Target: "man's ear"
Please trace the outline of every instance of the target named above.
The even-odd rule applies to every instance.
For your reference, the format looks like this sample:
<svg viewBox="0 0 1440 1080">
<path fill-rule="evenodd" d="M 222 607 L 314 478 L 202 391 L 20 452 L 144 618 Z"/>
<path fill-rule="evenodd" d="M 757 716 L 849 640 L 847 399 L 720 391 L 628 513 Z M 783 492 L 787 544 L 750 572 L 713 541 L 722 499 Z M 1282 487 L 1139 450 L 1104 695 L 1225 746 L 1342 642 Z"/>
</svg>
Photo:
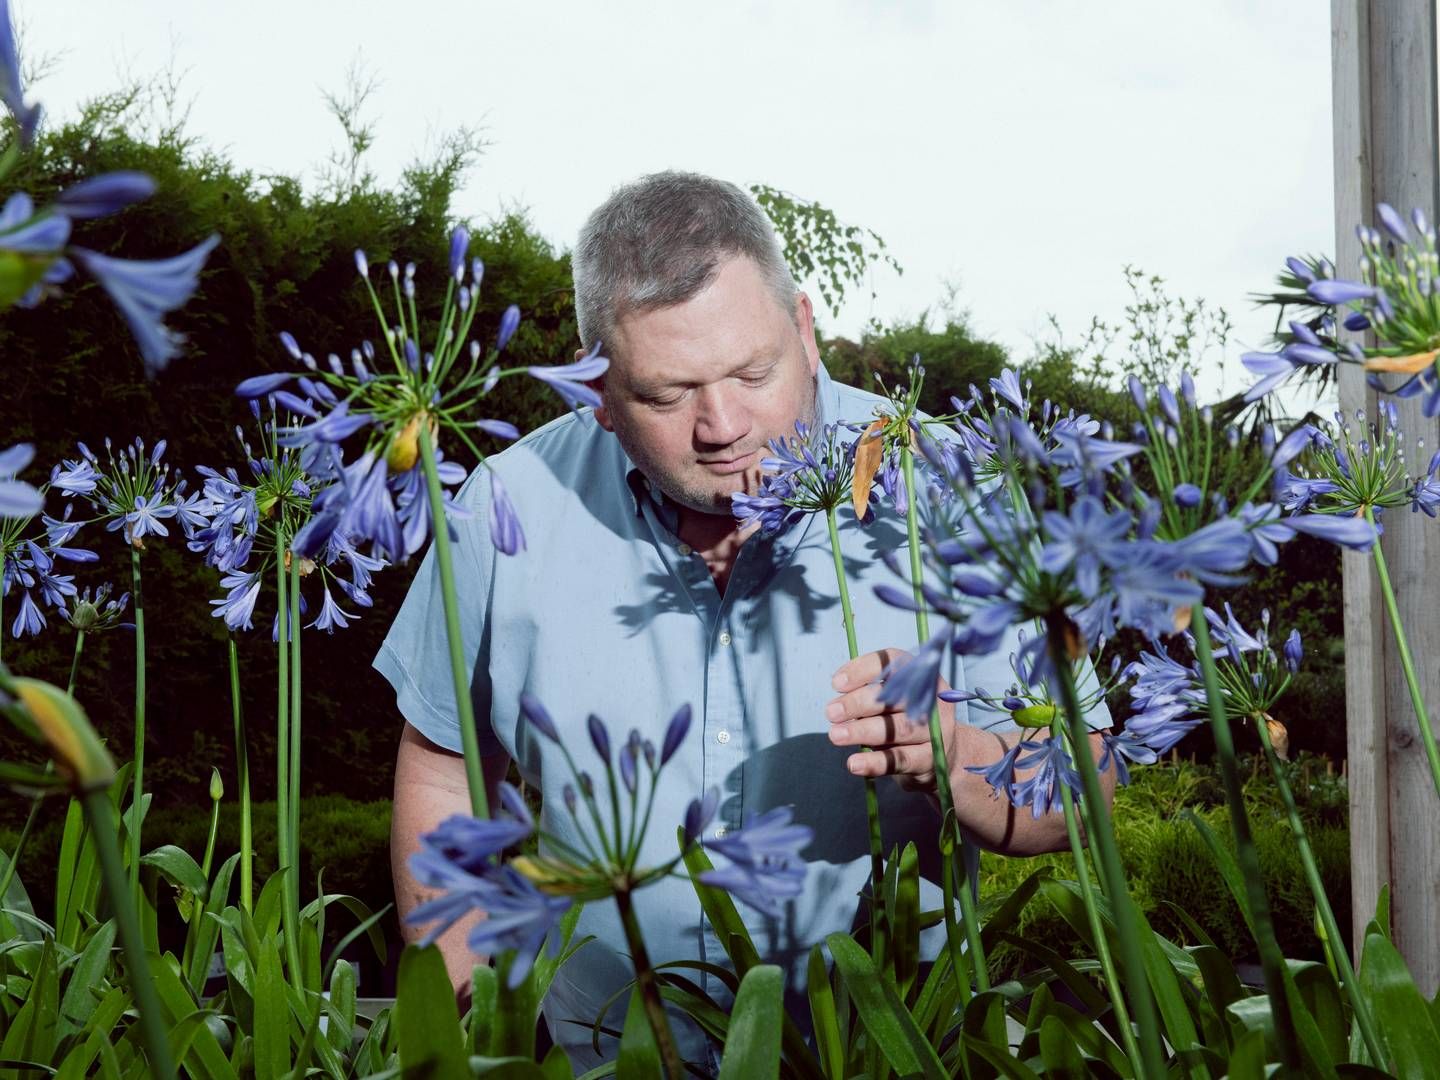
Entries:
<svg viewBox="0 0 1440 1080">
<path fill-rule="evenodd" d="M 813 305 L 805 291 L 797 291 L 795 320 L 805 353 L 810 374 L 814 376 L 818 370 L 820 360 L 814 325 Z"/>
<path fill-rule="evenodd" d="M 614 429 L 604 403 L 605 381 L 604 374 L 585 384 L 589 386 L 602 396 L 602 404 L 593 410 L 597 422 L 606 430 L 613 433 Z M 589 353 L 583 348 L 578 348 L 574 356 L 577 362 L 585 358 Z"/>
</svg>

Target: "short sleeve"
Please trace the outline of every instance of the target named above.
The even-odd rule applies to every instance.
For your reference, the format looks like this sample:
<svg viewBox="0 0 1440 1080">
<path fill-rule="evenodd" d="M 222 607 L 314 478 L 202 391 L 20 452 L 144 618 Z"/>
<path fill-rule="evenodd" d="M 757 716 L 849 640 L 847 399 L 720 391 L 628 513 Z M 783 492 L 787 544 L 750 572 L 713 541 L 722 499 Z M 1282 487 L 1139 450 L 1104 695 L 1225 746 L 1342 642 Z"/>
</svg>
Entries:
<svg viewBox="0 0 1440 1080">
<path fill-rule="evenodd" d="M 968 656 L 963 659 L 963 688 L 974 691 L 984 690 L 989 696 L 997 697 L 1018 681 L 1010 662 L 1022 645 L 1021 629 L 1031 640 L 1038 631 L 1032 623 L 1027 627 L 1011 625 L 997 650 L 984 655 Z M 1099 692 L 1098 677 L 1088 657 L 1083 666 L 1077 686 L 1081 701 L 1089 704 L 1083 716 L 1091 731 L 1112 727 L 1112 718 L 1103 694 Z M 1016 730 L 1017 726 L 1008 712 L 973 701 L 967 703 L 968 721 L 971 725 L 992 731 Z"/>
<path fill-rule="evenodd" d="M 394 687 L 398 708 L 405 720 L 434 744 L 459 753 L 462 745 L 450 658 L 439 569 L 433 541 L 372 664 Z M 455 498 L 470 516 L 452 521 L 452 561 L 465 661 L 471 676 L 471 693 L 481 754 L 489 756 L 505 752 L 491 727 L 488 612 L 496 553 L 487 530 L 488 484 L 484 482 L 485 465 L 471 473 Z"/>
</svg>

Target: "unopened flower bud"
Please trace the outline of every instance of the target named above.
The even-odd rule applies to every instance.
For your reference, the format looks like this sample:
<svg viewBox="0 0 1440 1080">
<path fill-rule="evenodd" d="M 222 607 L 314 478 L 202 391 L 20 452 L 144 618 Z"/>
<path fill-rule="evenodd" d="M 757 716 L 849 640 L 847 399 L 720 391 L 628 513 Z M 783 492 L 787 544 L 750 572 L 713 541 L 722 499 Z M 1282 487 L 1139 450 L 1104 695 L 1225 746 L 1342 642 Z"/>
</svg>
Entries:
<svg viewBox="0 0 1440 1080">
<path fill-rule="evenodd" d="M 217 768 L 212 768 L 212 773 L 209 786 L 209 794 L 212 802 L 219 802 L 223 799 L 224 793 L 224 788 L 222 778 Z"/>
</svg>

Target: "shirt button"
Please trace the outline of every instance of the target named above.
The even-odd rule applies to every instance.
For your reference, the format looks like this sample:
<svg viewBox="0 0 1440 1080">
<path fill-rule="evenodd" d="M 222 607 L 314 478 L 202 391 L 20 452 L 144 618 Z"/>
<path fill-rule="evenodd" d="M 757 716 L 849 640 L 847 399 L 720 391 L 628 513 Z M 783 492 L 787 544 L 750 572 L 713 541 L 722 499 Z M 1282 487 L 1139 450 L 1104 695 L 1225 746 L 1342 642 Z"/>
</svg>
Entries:
<svg viewBox="0 0 1440 1080">
<path fill-rule="evenodd" d="M 721 730 L 716 734 L 717 741 L 721 744 L 727 744 L 730 740 L 730 733 L 726 730 Z"/>
<path fill-rule="evenodd" d="M 722 631 L 718 637 L 718 641 L 721 646 L 728 646 L 731 644 L 732 638 L 728 631 Z"/>
<path fill-rule="evenodd" d="M 717 827 L 714 831 L 714 837 L 717 839 L 724 839 L 728 831 L 726 827 L 722 825 Z"/>
<path fill-rule="evenodd" d="M 693 550 L 691 546 L 684 543 L 680 543 L 677 548 L 679 555 L 684 556 L 689 556 Z"/>
</svg>

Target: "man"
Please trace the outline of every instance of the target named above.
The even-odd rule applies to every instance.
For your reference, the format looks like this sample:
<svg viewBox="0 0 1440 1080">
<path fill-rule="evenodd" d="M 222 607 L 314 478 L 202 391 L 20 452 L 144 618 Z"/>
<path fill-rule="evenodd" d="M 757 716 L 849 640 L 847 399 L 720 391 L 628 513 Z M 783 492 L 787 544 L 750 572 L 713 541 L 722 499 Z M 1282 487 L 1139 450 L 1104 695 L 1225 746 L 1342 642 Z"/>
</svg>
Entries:
<svg viewBox="0 0 1440 1080">
<path fill-rule="evenodd" d="M 892 578 L 878 556 L 904 545 L 903 521 L 886 514 L 866 529 L 849 520 L 840 531 L 863 654 L 849 664 L 826 529 L 805 521 L 774 539 L 738 532 L 729 509 L 733 491 L 756 491 L 767 440 L 791 434 L 795 421 L 865 420 L 880 399 L 830 381 L 819 362 L 810 300 L 796 288 L 763 212 L 735 186 L 692 174 L 661 173 L 620 189 L 588 219 L 573 258 L 581 344 L 601 341 L 612 364 L 598 387 L 603 405 L 547 424 L 489 462 L 511 494 L 528 537 L 528 549 L 508 559 L 487 538 L 488 486 L 472 477 L 459 498 L 476 516 L 460 523 L 456 571 L 486 778 L 493 791 L 512 760 L 544 797 L 541 827 L 569 842 L 577 839 L 558 793 L 569 777 L 559 751 L 519 718 L 522 691 L 543 701 L 582 769 L 592 763 L 585 717 L 594 711 L 622 735 L 632 725 L 657 744 L 674 709 L 687 701 L 696 709 L 691 734 L 666 770 L 643 855 L 652 866 L 675 855 L 675 829 L 690 798 L 714 786 L 722 791 L 713 836 L 740 826 L 748 815 L 786 804 L 815 831 L 805 892 L 776 920 L 745 911 L 761 954 L 785 967 L 800 988 L 810 945 L 852 925 L 870 868 L 861 776 L 895 776 L 880 792 L 886 847 L 912 839 L 932 856 L 938 829 L 929 734 L 878 703 L 876 681 L 887 661 L 915 638 L 913 616 L 875 600 L 872 585 Z M 397 761 L 392 846 L 398 905 L 402 916 L 424 898 L 405 865 L 421 833 L 468 807 L 437 574 L 427 556 L 375 664 L 395 687 L 406 724 Z M 951 784 L 960 821 L 977 844 L 1025 855 L 1065 846 L 1063 819 L 1016 813 L 964 766 L 993 763 L 1019 735 L 1002 713 L 945 707 Z M 632 974 L 613 904 L 590 904 L 577 933 L 596 937 L 560 970 L 545 1007 L 552 1033 L 581 1067 L 593 1064 L 588 1023 Z M 651 959 L 724 961 L 724 953 L 686 880 L 666 880 L 636 895 Z M 955 683 L 999 690 L 1011 684 L 1010 645 L 993 656 L 956 662 Z M 464 923 L 439 940 L 458 991 L 476 960 L 464 947 Z M 939 907 L 939 889 L 927 884 L 926 907 Z M 681 1052 L 701 1055 L 692 1036 Z M 713 993 L 723 987 L 691 971 Z M 1109 723 L 1101 705 L 1091 723 Z"/>
</svg>

